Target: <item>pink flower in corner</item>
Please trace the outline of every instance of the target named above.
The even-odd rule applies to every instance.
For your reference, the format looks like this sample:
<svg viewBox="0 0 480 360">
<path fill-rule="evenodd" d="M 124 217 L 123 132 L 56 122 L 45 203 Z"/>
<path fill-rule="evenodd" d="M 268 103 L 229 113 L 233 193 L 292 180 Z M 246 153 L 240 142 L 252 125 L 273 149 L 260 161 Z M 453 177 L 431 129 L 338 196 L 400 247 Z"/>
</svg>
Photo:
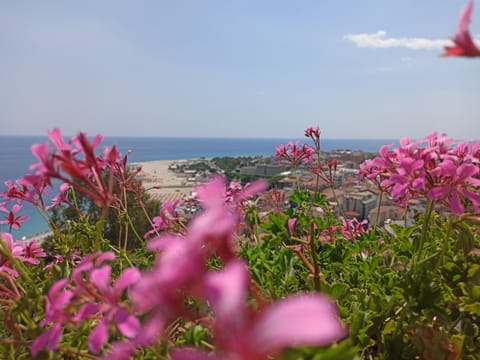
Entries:
<svg viewBox="0 0 480 360">
<path fill-rule="evenodd" d="M 476 57 L 480 56 L 480 50 L 475 44 L 471 36 L 469 31 L 469 27 L 471 20 L 471 16 L 473 9 L 473 0 L 470 0 L 464 9 L 460 12 L 458 25 L 457 30 L 452 40 L 455 44 L 452 46 L 445 46 L 445 53 L 441 56 L 453 56 Z"/>
</svg>

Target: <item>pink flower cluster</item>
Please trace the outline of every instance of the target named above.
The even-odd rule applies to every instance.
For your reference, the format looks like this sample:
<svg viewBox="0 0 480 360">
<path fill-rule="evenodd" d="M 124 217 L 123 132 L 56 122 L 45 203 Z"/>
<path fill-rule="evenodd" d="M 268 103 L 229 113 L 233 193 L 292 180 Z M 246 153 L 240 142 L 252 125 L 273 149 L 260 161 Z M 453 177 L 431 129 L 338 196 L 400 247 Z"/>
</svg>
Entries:
<svg viewBox="0 0 480 360">
<path fill-rule="evenodd" d="M 297 142 L 288 142 L 287 145 L 279 145 L 276 149 L 276 154 L 274 155 L 278 160 L 279 164 L 280 163 L 285 160 L 293 168 L 304 163 L 309 163 L 313 162 L 315 150 L 309 145 L 305 144 L 301 144 L 298 140 Z"/>
<path fill-rule="evenodd" d="M 9 210 L 4 207 L 0 207 L 0 212 L 3 212 L 7 214 L 4 220 L 0 220 L 0 224 L 8 224 L 10 228 L 10 230 L 13 229 L 19 229 L 21 225 L 19 224 L 22 222 L 26 222 L 29 218 L 29 216 L 17 216 L 16 214 L 21 210 L 22 206 L 19 204 L 14 204 L 10 210 Z"/>
<path fill-rule="evenodd" d="M 32 349 L 35 355 L 41 348 L 53 350 L 60 341 L 61 329 L 84 320 L 95 320 L 96 324 L 89 336 L 88 347 L 93 352 L 98 353 L 109 339 L 108 330 L 113 324 L 122 338 L 112 343 L 104 359 L 129 359 L 138 348 L 151 346 L 161 340 L 170 323 L 180 317 L 194 321 L 199 317 L 184 301 L 188 298 L 195 298 L 210 305 L 215 319 L 212 327 L 216 352 L 212 355 L 196 349 L 175 349 L 170 353 L 173 360 L 204 358 L 258 360 L 279 352 L 287 346 L 304 345 L 325 345 L 345 337 L 346 331 L 338 317 L 335 306 L 329 299 L 319 294 L 297 295 L 265 307 L 259 299 L 256 310 L 249 306 L 247 298 L 251 284 L 246 264 L 235 255 L 234 233 L 239 217 L 239 203 L 265 189 L 265 182 L 254 183 L 242 189 L 235 188 L 226 202 L 227 189 L 224 177 L 214 177 L 210 183 L 200 186 L 196 191 L 204 211 L 192 221 L 183 235 L 164 233 L 150 240 L 147 247 L 158 254 L 153 268 L 140 272 L 133 268 L 124 271 L 112 286 L 110 281 L 111 268 L 103 262 L 114 258 L 110 253 L 95 254 L 84 260 L 73 272 L 73 281 L 63 279 L 52 287 L 47 298 L 46 317 L 42 325 L 52 324 L 50 328 L 36 340 Z M 218 271 L 210 271 L 206 266 L 207 260 L 214 255 L 219 256 L 225 267 Z M 128 287 L 127 297 L 122 297 L 123 291 Z"/>
<path fill-rule="evenodd" d="M 10 258 L 11 257 L 17 259 L 22 262 L 30 264 L 37 265 L 40 263 L 39 259 L 47 256 L 46 255 L 42 248 L 38 244 L 35 239 L 28 242 L 18 240 L 14 242 L 13 236 L 9 233 L 0 233 L 0 272 L 5 272 L 15 277 L 19 275 L 18 274 Z"/>
<path fill-rule="evenodd" d="M 126 156 L 122 158 L 115 146 L 105 148 L 102 155 L 96 155 L 95 151 L 103 137 L 97 134 L 91 142 L 85 133 L 81 133 L 77 136 L 72 137 L 67 144 L 58 128 L 48 132 L 48 136 L 54 148 L 50 148 L 50 142 L 32 145 L 32 153 L 40 161 L 29 168 L 34 174 L 28 174 L 14 183 L 10 181 L 6 181 L 7 190 L 0 195 L 10 200 L 27 201 L 38 207 L 45 208 L 43 196 L 48 187 L 53 187 L 52 180 L 58 180 L 62 182 L 59 195 L 53 199 L 53 206 L 67 201 L 64 194 L 70 186 L 82 192 L 96 201 L 99 206 L 108 207 L 117 200 L 113 191 L 115 185 L 128 186 L 136 172 L 128 172 Z"/>
<path fill-rule="evenodd" d="M 139 271 L 135 268 L 126 268 L 112 285 L 111 278 L 111 266 L 103 263 L 116 259 L 112 252 L 93 254 L 86 256 L 73 271 L 72 280 L 62 279 L 56 282 L 50 289 L 46 299 L 45 318 L 41 321 L 42 326 L 52 325 L 43 334 L 36 338 L 32 345 L 32 355 L 36 356 L 41 349 L 52 350 L 56 349 L 61 340 L 63 328 L 72 328 L 83 321 L 88 320 L 95 320 L 96 324 L 90 333 L 88 340 L 88 349 L 94 353 L 99 353 L 109 338 L 109 325 L 114 325 L 120 334 L 129 338 L 136 336 L 140 325 L 139 321 L 132 313 L 131 306 L 124 301 L 123 296 L 124 290 L 137 281 L 140 275 Z"/>
<path fill-rule="evenodd" d="M 344 239 L 348 240 L 353 241 L 358 238 L 361 234 L 368 232 L 367 228 L 368 220 L 359 221 L 355 218 L 348 221 L 342 218 L 342 225 L 338 226 L 332 226 L 322 232 L 322 236 L 327 236 L 331 241 L 335 241 L 337 238 L 336 232 L 340 232 Z"/>
<path fill-rule="evenodd" d="M 180 199 L 173 201 L 167 201 L 163 202 L 158 216 L 157 216 L 152 219 L 152 230 L 151 230 L 144 234 L 144 238 L 149 238 L 153 236 L 158 235 L 162 232 L 168 229 L 172 226 L 172 223 L 180 221 L 179 216 L 176 211 L 176 208 L 180 201 Z"/>
<path fill-rule="evenodd" d="M 331 187 L 335 186 L 334 185 L 334 181 L 336 174 L 338 164 L 338 160 L 329 160 L 326 164 L 326 168 L 319 162 L 316 166 L 309 169 L 312 174 L 317 175 L 319 179 L 323 181 Z"/>
<path fill-rule="evenodd" d="M 410 199 L 426 198 L 447 205 L 455 215 L 465 213 L 465 207 L 477 210 L 480 202 L 479 188 L 480 184 L 480 142 L 468 143 L 464 142 L 456 144 L 444 135 L 438 136 L 436 132 L 421 140 L 412 142 L 407 137 L 400 140 L 400 147 L 390 150 L 391 144 L 380 148 L 380 156 L 366 161 L 360 165 L 359 175 L 361 179 L 368 179 L 377 185 L 380 189 L 389 193 L 397 203 L 405 203 Z"/>
<path fill-rule="evenodd" d="M 317 126 L 315 127 L 310 127 L 305 130 L 305 136 L 309 138 L 313 141 L 315 148 L 319 150 L 320 148 L 320 134 L 321 132 L 319 127 Z"/>
<path fill-rule="evenodd" d="M 0 310 L 2 319 L 5 326 L 12 334 L 19 334 L 21 330 L 16 322 L 12 320 L 12 310 L 18 307 L 17 300 L 21 298 L 25 291 L 22 285 L 18 280 L 20 270 L 17 262 L 21 262 L 30 265 L 40 265 L 40 258 L 47 256 L 41 248 L 40 248 L 35 240 L 29 242 L 19 241 L 14 241 L 13 236 L 9 233 L 0 233 Z"/>
</svg>

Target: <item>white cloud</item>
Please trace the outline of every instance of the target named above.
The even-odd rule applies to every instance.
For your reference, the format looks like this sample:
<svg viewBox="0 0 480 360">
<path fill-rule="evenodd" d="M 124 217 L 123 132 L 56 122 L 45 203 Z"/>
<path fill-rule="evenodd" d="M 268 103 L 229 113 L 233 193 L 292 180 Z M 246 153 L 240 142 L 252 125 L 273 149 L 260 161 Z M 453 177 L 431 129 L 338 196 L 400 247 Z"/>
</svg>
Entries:
<svg viewBox="0 0 480 360">
<path fill-rule="evenodd" d="M 447 45 L 451 45 L 453 43 L 449 40 L 432 39 L 422 38 L 407 38 L 403 37 L 399 38 L 387 37 L 387 32 L 380 30 L 374 33 L 347 34 L 343 36 L 343 39 L 351 41 L 358 47 L 369 48 L 397 48 L 401 47 L 416 50 L 422 49 L 427 50 L 440 49 Z"/>
</svg>

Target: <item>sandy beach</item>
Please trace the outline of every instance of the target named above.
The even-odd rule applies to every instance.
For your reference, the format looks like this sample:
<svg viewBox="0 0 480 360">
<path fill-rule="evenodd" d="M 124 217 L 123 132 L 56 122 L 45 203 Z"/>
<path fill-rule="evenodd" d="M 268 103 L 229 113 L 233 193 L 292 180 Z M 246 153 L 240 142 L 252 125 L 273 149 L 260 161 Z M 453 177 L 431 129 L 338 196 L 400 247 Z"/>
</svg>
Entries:
<svg viewBox="0 0 480 360">
<path fill-rule="evenodd" d="M 184 163 L 186 160 L 159 160 L 157 161 L 139 162 L 130 165 L 135 166 L 141 166 L 142 170 L 137 177 L 142 180 L 144 187 L 152 198 L 163 201 L 171 201 L 188 197 L 191 193 L 196 182 L 188 181 L 187 177 L 180 177 L 168 168 L 172 165 Z"/>
</svg>

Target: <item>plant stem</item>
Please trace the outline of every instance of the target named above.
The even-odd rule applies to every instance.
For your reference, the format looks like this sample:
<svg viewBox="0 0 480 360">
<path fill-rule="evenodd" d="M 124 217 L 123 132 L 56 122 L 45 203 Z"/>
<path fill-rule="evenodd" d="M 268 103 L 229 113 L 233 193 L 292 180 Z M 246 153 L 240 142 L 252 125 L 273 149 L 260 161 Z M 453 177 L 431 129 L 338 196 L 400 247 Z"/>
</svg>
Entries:
<svg viewBox="0 0 480 360">
<path fill-rule="evenodd" d="M 440 265 L 440 263 L 444 263 L 445 261 L 446 254 L 448 250 L 448 245 L 451 232 L 452 228 L 452 221 L 450 217 L 448 220 L 447 229 L 443 242 L 442 250 L 441 251 L 441 255 L 436 265 L 435 269 L 437 269 Z"/>
<path fill-rule="evenodd" d="M 310 242 L 310 248 L 313 266 L 314 274 L 314 281 L 315 289 L 316 291 L 320 291 L 320 271 L 317 257 L 317 253 L 315 243 L 315 226 L 314 222 L 311 223 Z"/>
<path fill-rule="evenodd" d="M 428 232 L 430 225 L 431 216 L 433 211 L 434 205 L 434 201 L 432 200 L 428 200 L 425 211 L 423 225 L 421 235 L 418 242 L 416 244 L 415 250 L 417 254 L 417 258 L 419 258 L 422 250 L 427 238 Z"/>
<path fill-rule="evenodd" d="M 384 190 L 380 189 L 380 193 L 378 199 L 377 212 L 375 221 L 373 229 L 375 230 L 378 225 L 379 220 L 380 216 L 380 210 L 382 202 L 383 196 L 383 191 Z"/>
<path fill-rule="evenodd" d="M 108 208 L 109 207 L 105 206 L 101 208 L 103 209 L 102 210 L 100 219 L 96 225 L 95 234 L 95 239 L 94 250 L 98 252 L 101 248 L 100 243 L 101 245 L 102 238 L 102 234 L 107 216 L 108 212 Z"/>
<path fill-rule="evenodd" d="M 143 241 L 143 238 L 139 235 L 131 218 L 129 214 L 127 212 L 127 216 L 128 224 L 130 224 L 130 226 L 136 237 L 140 242 Z M 127 249 L 126 242 L 125 244 L 125 250 Z"/>
<path fill-rule="evenodd" d="M 330 184 L 330 187 L 336 203 L 341 216 L 345 219 L 345 215 L 343 209 L 343 208 L 340 203 L 337 196 L 335 189 L 333 184 Z"/>
</svg>

